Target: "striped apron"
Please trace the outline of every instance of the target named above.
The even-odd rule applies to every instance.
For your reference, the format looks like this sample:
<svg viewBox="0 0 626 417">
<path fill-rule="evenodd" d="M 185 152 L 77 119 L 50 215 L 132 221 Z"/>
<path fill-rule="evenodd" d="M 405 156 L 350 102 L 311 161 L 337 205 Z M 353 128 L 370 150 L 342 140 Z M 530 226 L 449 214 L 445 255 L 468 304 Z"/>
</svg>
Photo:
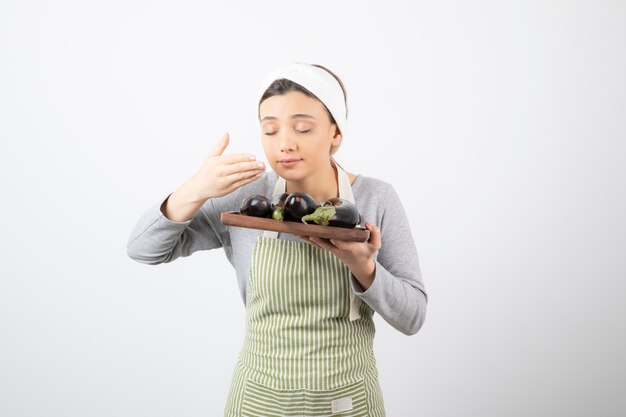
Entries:
<svg viewBox="0 0 626 417">
<path fill-rule="evenodd" d="M 365 302 L 356 304 L 351 296 L 350 271 L 334 254 L 304 242 L 278 239 L 269 231 L 258 238 L 254 247 L 246 303 L 246 337 L 236 365 L 225 411 L 226 417 L 281 417 L 285 416 L 312 417 L 384 417 L 385 413 L 373 349 L 374 328 L 373 311 Z"/>
</svg>

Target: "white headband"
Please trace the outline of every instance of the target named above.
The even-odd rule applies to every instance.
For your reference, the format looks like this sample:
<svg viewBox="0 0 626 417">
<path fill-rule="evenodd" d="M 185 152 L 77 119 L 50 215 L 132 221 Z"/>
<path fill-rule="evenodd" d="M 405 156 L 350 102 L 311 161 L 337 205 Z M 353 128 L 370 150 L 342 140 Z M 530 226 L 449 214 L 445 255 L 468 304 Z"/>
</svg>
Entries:
<svg viewBox="0 0 626 417">
<path fill-rule="evenodd" d="M 259 96 L 259 100 L 268 87 L 276 80 L 283 78 L 290 80 L 300 85 L 313 94 L 324 104 L 331 114 L 336 122 L 343 137 L 345 137 L 345 131 L 347 112 L 343 91 L 340 84 L 330 73 L 323 69 L 309 64 L 295 63 L 279 67 L 270 72 L 263 83 Z"/>
</svg>

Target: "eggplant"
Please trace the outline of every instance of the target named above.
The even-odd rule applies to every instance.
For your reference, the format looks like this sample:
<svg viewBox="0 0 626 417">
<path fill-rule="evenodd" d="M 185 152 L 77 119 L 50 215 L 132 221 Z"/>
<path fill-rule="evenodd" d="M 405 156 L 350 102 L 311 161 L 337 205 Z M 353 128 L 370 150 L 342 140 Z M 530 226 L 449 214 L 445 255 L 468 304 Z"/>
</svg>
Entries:
<svg viewBox="0 0 626 417">
<path fill-rule="evenodd" d="M 269 199 L 265 195 L 256 194 L 247 197 L 242 203 L 240 207 L 240 213 L 244 215 L 252 216 L 257 217 L 270 217 L 272 213 L 272 207 Z"/>
<path fill-rule="evenodd" d="M 281 194 L 277 194 L 272 197 L 271 202 L 272 210 L 271 217 L 275 220 L 282 221 L 284 217 L 284 205 L 286 200 L 289 195 L 288 193 L 283 193 Z"/>
<path fill-rule="evenodd" d="M 311 221 L 319 225 L 326 226 L 331 226 L 347 228 L 355 228 L 361 221 L 361 216 L 355 205 L 351 202 L 342 198 L 331 198 L 323 203 L 323 205 L 315 210 L 312 214 L 301 217 L 303 222 Z"/>
<path fill-rule="evenodd" d="M 301 221 L 302 217 L 313 213 L 320 205 L 312 196 L 306 193 L 291 193 L 286 199 L 284 205 L 284 219 L 290 221 Z"/>
</svg>

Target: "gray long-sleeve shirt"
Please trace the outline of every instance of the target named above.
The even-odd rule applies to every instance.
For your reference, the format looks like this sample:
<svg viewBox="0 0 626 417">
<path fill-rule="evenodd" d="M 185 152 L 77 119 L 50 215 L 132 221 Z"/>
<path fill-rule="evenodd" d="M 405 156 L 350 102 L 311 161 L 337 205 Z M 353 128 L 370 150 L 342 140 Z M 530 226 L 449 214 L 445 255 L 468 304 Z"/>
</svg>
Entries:
<svg viewBox="0 0 626 417">
<path fill-rule="evenodd" d="M 363 218 L 378 226 L 381 231 L 381 246 L 374 256 L 376 265 L 374 282 L 364 291 L 353 275 L 351 279 L 351 285 L 357 295 L 392 326 L 404 334 L 411 335 L 417 333 L 425 320 L 427 296 L 422 278 L 416 249 L 406 214 L 397 193 L 390 184 L 375 178 L 357 175 L 352 185 L 356 205 Z M 240 188 L 225 196 L 208 200 L 189 221 L 181 222 L 170 221 L 161 211 L 161 205 L 169 196 L 162 198 L 144 212 L 132 231 L 127 244 L 128 256 L 138 262 L 153 265 L 170 262 L 180 257 L 188 256 L 197 251 L 222 247 L 229 261 L 235 269 L 241 296 L 245 304 L 253 248 L 257 238 L 264 232 L 260 230 L 223 225 L 220 220 L 221 211 L 238 211 L 242 201 L 249 195 L 262 194 L 271 197 L 278 177 L 274 171 L 262 173 L 259 179 Z M 303 241 L 296 236 L 280 232 L 278 238 Z"/>
</svg>

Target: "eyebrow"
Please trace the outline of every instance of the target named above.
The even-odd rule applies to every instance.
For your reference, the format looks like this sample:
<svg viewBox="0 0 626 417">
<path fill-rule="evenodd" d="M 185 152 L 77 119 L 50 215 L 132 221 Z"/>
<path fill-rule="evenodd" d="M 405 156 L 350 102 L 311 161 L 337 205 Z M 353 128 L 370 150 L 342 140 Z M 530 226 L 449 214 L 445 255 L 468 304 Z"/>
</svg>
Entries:
<svg viewBox="0 0 626 417">
<path fill-rule="evenodd" d="M 298 118 L 304 118 L 317 119 L 311 115 L 305 114 L 294 114 L 289 118 L 293 119 Z M 262 122 L 266 120 L 276 120 L 277 118 L 273 116 L 266 116 L 260 121 Z"/>
</svg>

